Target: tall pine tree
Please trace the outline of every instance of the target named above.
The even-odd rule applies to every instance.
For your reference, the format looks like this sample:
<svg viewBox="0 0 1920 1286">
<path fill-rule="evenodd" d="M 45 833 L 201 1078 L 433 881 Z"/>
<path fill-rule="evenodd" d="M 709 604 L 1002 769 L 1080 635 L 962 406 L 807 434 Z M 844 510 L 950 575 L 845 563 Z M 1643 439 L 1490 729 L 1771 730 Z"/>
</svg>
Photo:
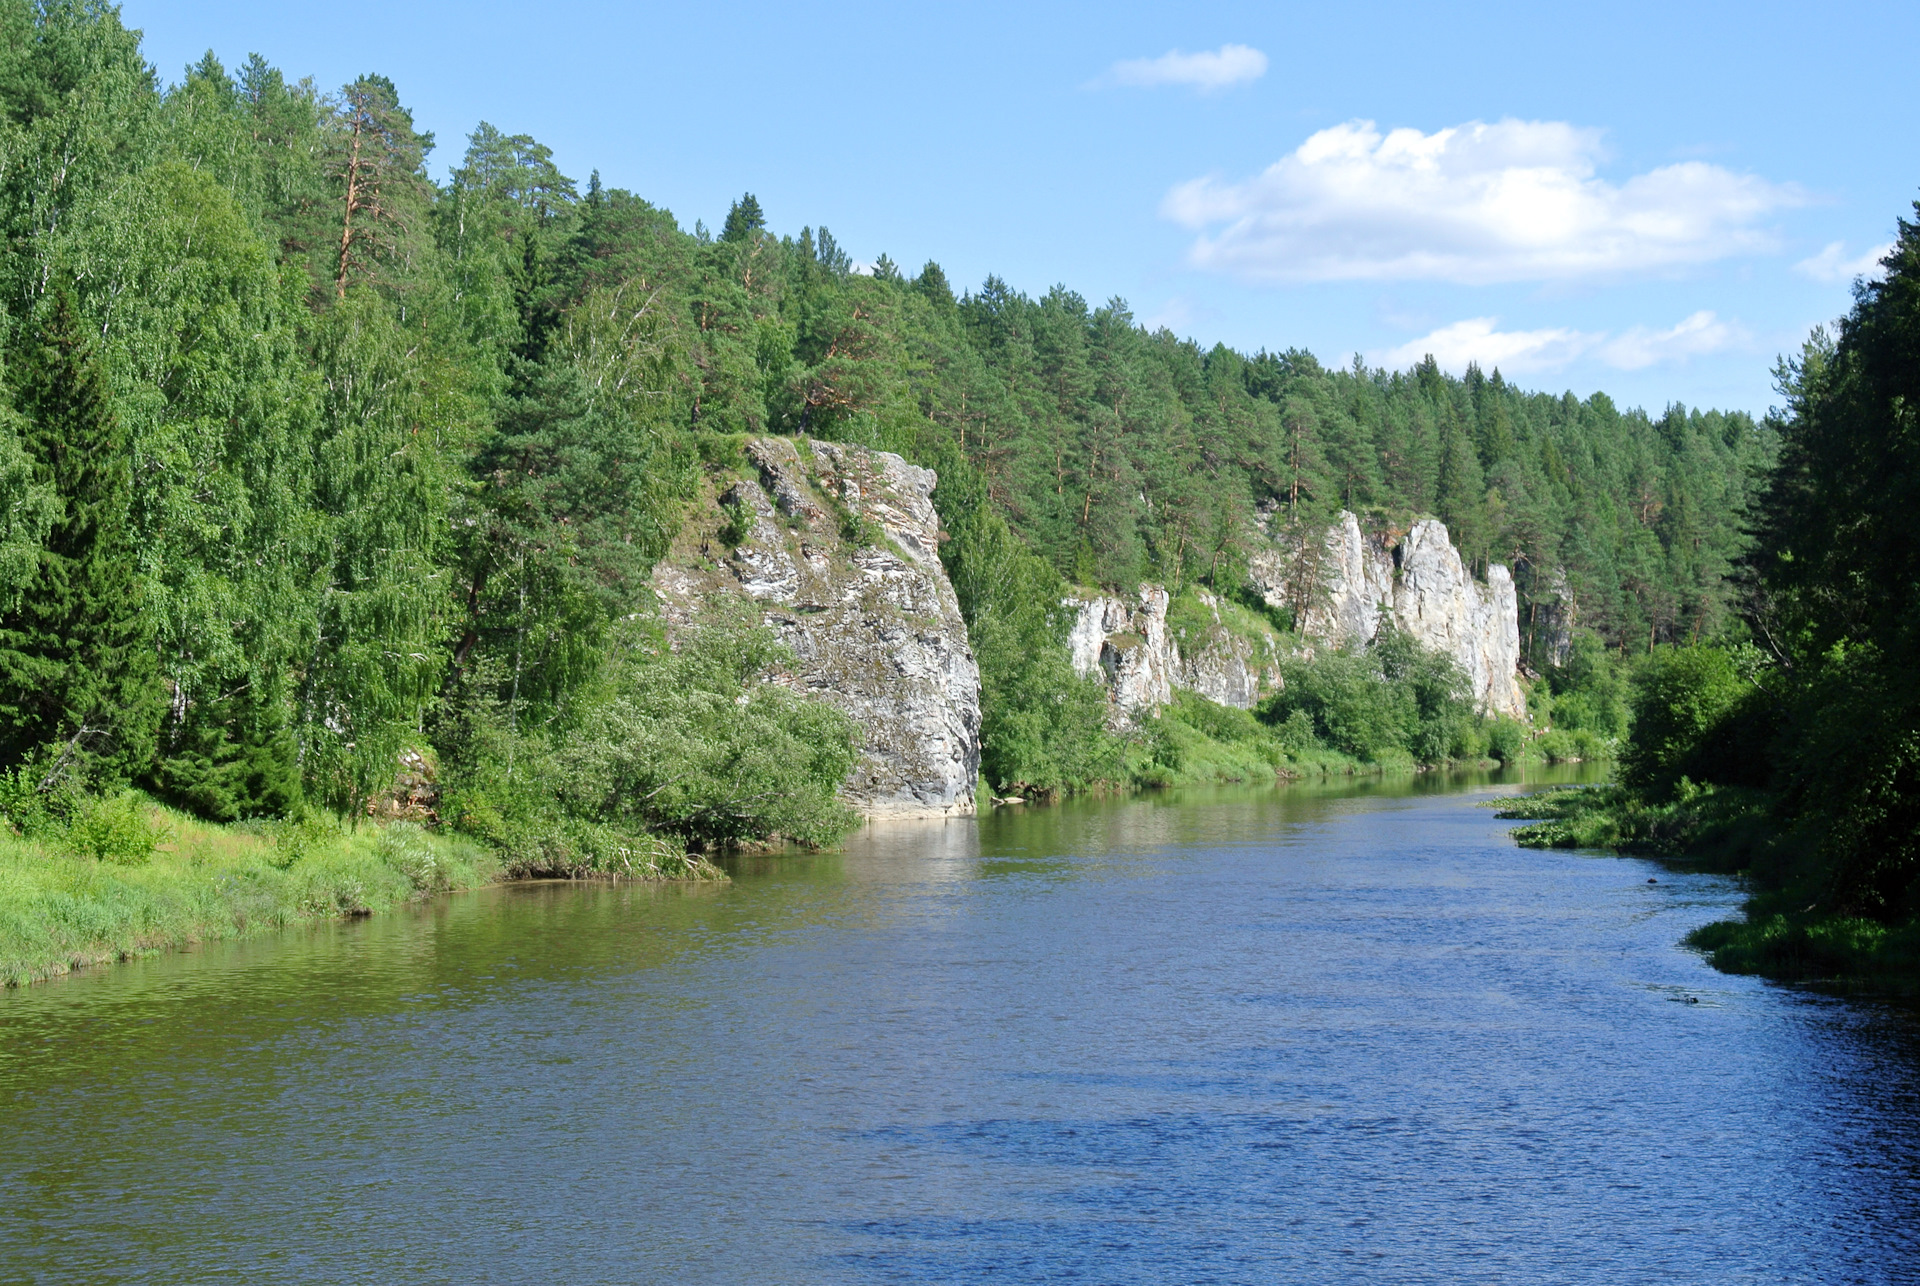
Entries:
<svg viewBox="0 0 1920 1286">
<path fill-rule="evenodd" d="M 111 406 L 97 358 L 69 297 L 62 293 L 28 346 L 14 399 L 26 421 L 23 439 L 40 482 L 51 487 L 61 506 L 20 603 L 0 618 L 0 762 L 17 765 L 39 751 L 48 756 L 48 780 L 67 770 L 106 781 L 125 780 L 149 763 L 164 702 L 128 526 L 130 454 L 126 436 Z"/>
</svg>

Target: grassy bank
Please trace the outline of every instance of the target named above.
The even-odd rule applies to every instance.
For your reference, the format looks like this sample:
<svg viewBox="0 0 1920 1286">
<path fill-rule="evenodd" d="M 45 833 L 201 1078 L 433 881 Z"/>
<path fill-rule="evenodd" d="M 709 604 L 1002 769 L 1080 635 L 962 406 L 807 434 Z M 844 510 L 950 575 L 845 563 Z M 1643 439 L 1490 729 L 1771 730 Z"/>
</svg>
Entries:
<svg viewBox="0 0 1920 1286">
<path fill-rule="evenodd" d="M 210 940 L 240 937 L 310 921 L 376 913 L 443 891 L 476 887 L 498 877 L 500 863 L 477 845 L 433 834 L 412 824 L 366 825 L 351 831 L 329 821 L 231 826 L 209 825 L 134 796 L 98 803 L 64 833 L 0 838 L 0 983 L 18 986 L 87 965 Z"/>
<path fill-rule="evenodd" d="M 1794 860 L 1793 840 L 1779 831 L 1768 795 L 1752 789 L 1692 785 L 1684 781 L 1670 799 L 1654 803 L 1622 784 L 1552 790 L 1525 797 L 1500 811 L 1499 817 L 1531 821 L 1511 833 L 1525 848 L 1602 849 L 1655 858 L 1680 869 L 1766 877 L 1744 908 L 1744 918 L 1707 924 L 1689 934 L 1686 944 L 1704 952 L 1717 970 L 1842 991 L 1920 996 L 1920 917 L 1890 922 L 1825 910 L 1804 893 L 1769 887 Z"/>
<path fill-rule="evenodd" d="M 88 802 L 61 826 L 40 828 L 32 837 L 0 835 L 0 986 L 22 985 L 88 965 L 214 940 L 238 938 L 309 922 L 379 913 L 445 892 L 475 888 L 515 874 L 512 860 L 466 838 L 405 822 L 365 823 L 353 829 L 327 816 L 296 822 L 209 824 L 132 794 Z M 648 866 L 623 873 L 644 878 L 700 878 L 719 874 L 699 859 L 683 859 L 672 872 Z"/>
</svg>

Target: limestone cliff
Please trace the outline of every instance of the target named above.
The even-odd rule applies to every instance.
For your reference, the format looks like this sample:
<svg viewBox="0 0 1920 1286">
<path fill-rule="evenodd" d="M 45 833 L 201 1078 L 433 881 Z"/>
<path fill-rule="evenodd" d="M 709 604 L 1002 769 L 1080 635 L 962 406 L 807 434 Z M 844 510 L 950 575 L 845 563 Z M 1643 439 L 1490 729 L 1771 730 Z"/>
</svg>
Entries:
<svg viewBox="0 0 1920 1286">
<path fill-rule="evenodd" d="M 936 476 L 891 454 L 838 444 L 763 438 L 747 443 L 744 469 L 711 470 L 692 517 L 653 576 L 670 632 L 747 611 L 775 630 L 796 656 L 795 667 L 775 680 L 826 700 L 847 714 L 859 729 L 861 756 L 843 791 L 848 801 L 871 817 L 953 816 L 973 812 L 979 760 L 979 676 L 954 593 L 938 558 L 939 523 L 930 499 Z"/>
<path fill-rule="evenodd" d="M 1325 534 L 1323 548 L 1307 559 L 1269 536 L 1250 558 L 1250 580 L 1275 607 L 1305 603 L 1299 630 L 1305 638 L 1338 646 L 1363 645 L 1372 639 L 1384 617 L 1425 645 L 1450 656 L 1466 674 L 1476 701 L 1487 711 L 1524 717 L 1526 699 L 1518 681 L 1519 646 L 1517 596 L 1507 568 L 1493 564 L 1484 584 L 1471 576 L 1441 523 L 1427 518 L 1402 535 L 1364 533 L 1355 514 L 1344 512 Z M 1176 688 L 1196 692 L 1220 703 L 1246 709 L 1278 685 L 1278 644 L 1271 632 L 1259 626 L 1229 628 L 1228 617 L 1236 610 L 1201 590 L 1195 595 L 1205 616 L 1170 622 L 1167 591 L 1149 584 L 1130 596 L 1092 595 L 1068 600 L 1077 613 L 1069 643 L 1075 668 L 1083 674 L 1104 674 L 1119 719 L 1168 705 Z M 1295 589 L 1293 577 L 1313 576 L 1316 583 Z"/>
<path fill-rule="evenodd" d="M 1359 645 L 1372 639 L 1383 616 L 1422 643 L 1451 657 L 1467 675 L 1476 701 L 1487 711 L 1525 717 L 1525 696 L 1517 677 L 1520 656 L 1517 594 L 1508 568 L 1493 563 L 1483 584 L 1469 573 L 1443 524 L 1430 518 L 1418 521 L 1405 533 L 1364 533 L 1355 514 L 1343 511 L 1325 536 L 1323 555 L 1318 561 L 1319 586 L 1300 591 L 1290 583 L 1302 561 L 1274 540 L 1249 560 L 1252 583 L 1275 605 L 1306 603 L 1301 633 L 1338 645 Z"/>
<path fill-rule="evenodd" d="M 1148 585 L 1127 597 L 1098 595 L 1068 599 L 1076 614 L 1068 644 L 1075 669 L 1083 674 L 1102 674 L 1108 684 L 1117 720 L 1168 705 L 1176 688 L 1194 691 L 1221 704 L 1247 709 L 1277 685 L 1279 653 L 1269 631 L 1230 627 L 1231 609 L 1203 589 L 1193 592 L 1201 614 L 1176 622 L 1169 621 L 1170 596 L 1164 588 Z"/>
</svg>

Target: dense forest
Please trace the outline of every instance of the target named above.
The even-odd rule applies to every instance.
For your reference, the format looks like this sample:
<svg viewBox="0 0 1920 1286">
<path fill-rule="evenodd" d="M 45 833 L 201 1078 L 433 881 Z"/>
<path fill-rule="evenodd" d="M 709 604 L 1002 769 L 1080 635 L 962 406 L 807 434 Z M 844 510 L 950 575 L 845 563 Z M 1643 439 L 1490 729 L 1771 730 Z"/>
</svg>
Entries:
<svg viewBox="0 0 1920 1286">
<path fill-rule="evenodd" d="M 1833 333 L 1821 328 L 1777 373 L 1787 405 L 1775 424 L 1779 453 L 1748 513 L 1753 542 L 1736 569 L 1740 626 L 1696 647 L 1660 649 L 1631 676 L 1631 729 L 1618 786 L 1537 799 L 1523 814 L 1544 819 L 1522 837 L 1535 844 L 1620 846 L 1750 875 L 1756 892 L 1745 920 L 1708 926 L 1693 937 L 1725 969 L 1920 992 L 1920 623 L 1916 566 L 1903 539 L 1920 492 L 1920 223 L 1904 221 L 1877 277 L 1856 282 L 1854 306 Z"/>
<path fill-rule="evenodd" d="M 6 403 L 0 417 L 0 758 L 14 822 L 58 784 L 129 784 L 213 820 L 360 809 L 414 750 L 436 758 L 450 814 L 501 845 L 605 847 L 616 833 L 662 829 L 691 839 L 831 833 L 847 730 L 804 702 L 745 696 L 775 658 L 751 639 L 714 637 L 670 657 L 648 624 L 648 573 L 675 531 L 697 470 L 740 435 L 767 432 L 862 442 L 937 468 L 948 561 L 983 669 L 986 757 L 996 776 L 1072 787 L 1112 770 L 1094 748 L 1100 722 L 1066 667 L 1058 605 L 1064 586 L 1157 582 L 1241 596 L 1257 517 L 1304 540 L 1343 507 L 1385 526 L 1436 514 L 1472 563 L 1514 567 L 1531 662 L 1579 706 L 1624 658 L 1741 628 L 1730 570 L 1746 549 L 1740 514 L 1776 452 L 1776 430 L 1747 416 L 1670 407 L 1656 417 L 1593 398 L 1523 392 L 1493 374 L 1326 366 L 1299 349 L 1249 355 L 1142 328 L 1119 299 L 1095 307 L 1063 286 L 1031 298 L 995 278 L 958 293 L 938 265 L 857 264 L 824 226 L 778 235 L 751 194 L 691 230 L 637 194 L 562 175 L 545 145 L 481 122 L 443 172 L 393 82 L 375 74 L 326 90 L 253 58 L 229 70 L 210 54 L 166 86 L 112 7 L 93 0 L 0 0 L 0 334 Z M 749 771 L 776 777 L 787 812 L 743 815 L 727 785 Z M 642 743 L 700 769 L 666 791 Z"/>
</svg>

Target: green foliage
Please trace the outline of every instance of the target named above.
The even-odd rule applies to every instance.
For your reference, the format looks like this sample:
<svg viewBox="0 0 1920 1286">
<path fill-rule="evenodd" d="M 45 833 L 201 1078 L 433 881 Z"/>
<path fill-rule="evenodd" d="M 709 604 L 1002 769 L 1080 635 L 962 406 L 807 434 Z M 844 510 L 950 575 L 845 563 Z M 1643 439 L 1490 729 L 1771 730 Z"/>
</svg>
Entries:
<svg viewBox="0 0 1920 1286">
<path fill-rule="evenodd" d="M 1364 651 L 1324 651 L 1311 661 L 1291 660 L 1282 667 L 1283 690 L 1261 703 L 1258 717 L 1268 725 L 1292 728 L 1295 739 L 1310 726 L 1315 741 L 1358 761 L 1370 763 L 1435 763 L 1454 758 L 1478 757 L 1487 749 L 1478 729 L 1465 677 L 1449 658 L 1392 629 L 1384 629 Z"/>
<path fill-rule="evenodd" d="M 1631 717 L 1629 702 L 1630 685 L 1627 667 L 1606 650 L 1599 639 L 1590 633 L 1579 633 L 1573 639 L 1564 663 L 1548 668 L 1546 686 L 1535 689 L 1548 698 L 1541 722 L 1555 728 L 1588 732 L 1600 738 L 1618 738 L 1626 736 Z"/>
<path fill-rule="evenodd" d="M 820 845 L 840 838 L 857 820 L 837 798 L 838 787 L 854 764 L 853 726 L 843 715 L 768 680 L 791 659 L 767 630 L 706 630 L 690 635 L 672 652 L 641 645 L 623 649 L 611 699 L 587 714 L 576 739 L 560 753 L 562 804 L 574 815 L 672 834 L 705 846 L 780 836 L 801 844 Z"/>
<path fill-rule="evenodd" d="M 1107 697 L 1104 683 L 1075 673 L 1065 640 L 1072 621 L 1063 605 L 1068 587 L 1056 570 L 1022 545 L 1002 516 L 992 508 L 980 477 L 961 460 L 945 458 L 934 499 L 950 536 L 940 553 L 953 584 L 981 673 L 981 774 L 1002 793 L 1053 795 L 1120 778 L 1123 743 L 1106 729 Z"/>
<path fill-rule="evenodd" d="M 84 800 L 66 825 L 63 837 L 66 846 L 77 855 L 122 866 L 142 866 L 150 862 L 158 846 L 170 837 L 170 830 L 163 824 L 156 824 L 149 815 L 150 806 L 138 793 L 126 792 L 116 796 L 102 796 Z"/>
<path fill-rule="evenodd" d="M 716 627 L 689 635 L 671 651 L 636 626 L 624 628 L 597 690 L 569 725 L 517 730 L 502 703 L 468 700 L 460 726 L 448 727 L 443 814 L 498 848 L 514 870 L 565 872 L 687 867 L 684 845 L 707 848 L 779 838 L 816 846 L 836 840 L 858 821 L 836 795 L 855 758 L 851 724 L 834 710 L 771 681 L 791 659 L 765 629 Z"/>
<path fill-rule="evenodd" d="M 93 349 L 68 294 L 57 296 L 27 351 L 15 398 L 28 426 L 26 444 L 38 481 L 61 506 L 44 539 L 36 569 L 12 609 L 0 617 L 0 756 L 16 764 L 36 748 L 58 745 L 75 768 L 122 780 L 146 766 L 162 706 L 154 669 L 151 628 L 128 528 L 131 455 Z"/>
<path fill-rule="evenodd" d="M 1489 721 L 1486 728 L 1488 754 L 1503 764 L 1511 765 L 1520 761 L 1525 754 L 1527 747 L 1527 727 L 1517 720 L 1503 716 Z"/>
<path fill-rule="evenodd" d="M 16 985 L 88 965 L 189 943 L 247 936 L 321 918 L 376 912 L 446 890 L 472 888 L 494 877 L 498 863 L 470 842 L 405 825 L 364 825 L 351 831 L 333 823 L 275 824 L 263 831 L 206 824 L 123 796 L 89 801 L 75 828 L 24 839 L 0 836 L 0 985 Z"/>
<path fill-rule="evenodd" d="M 1716 646 L 1660 649 L 1637 672 L 1633 680 L 1632 737 L 1621 757 L 1622 781 L 1652 798 L 1665 799 L 1685 779 L 1740 785 L 1758 784 L 1745 764 L 1765 742 L 1749 713 L 1762 695 L 1733 652 Z"/>
</svg>

